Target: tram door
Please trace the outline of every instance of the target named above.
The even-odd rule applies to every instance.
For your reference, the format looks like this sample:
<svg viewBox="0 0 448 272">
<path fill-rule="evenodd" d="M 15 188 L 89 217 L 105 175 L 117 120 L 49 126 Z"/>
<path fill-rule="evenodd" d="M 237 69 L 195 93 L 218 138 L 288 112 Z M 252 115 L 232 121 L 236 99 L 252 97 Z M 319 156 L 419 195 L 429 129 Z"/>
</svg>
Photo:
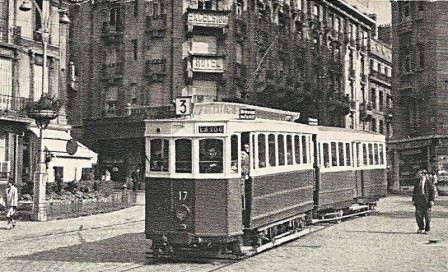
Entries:
<svg viewBox="0 0 448 272">
<path fill-rule="evenodd" d="M 362 194 L 363 186 L 363 180 L 362 161 L 363 157 L 362 156 L 362 147 L 360 142 L 354 142 L 353 144 L 352 142 L 353 156 L 353 162 L 355 170 L 355 187 L 356 189 L 355 198 L 362 198 L 363 192 Z"/>
<path fill-rule="evenodd" d="M 253 191 L 252 190 L 253 186 L 252 185 L 253 181 L 250 171 L 251 167 L 251 163 L 253 160 L 253 156 L 251 155 L 254 151 L 253 145 L 254 139 L 251 145 L 250 132 L 242 132 L 241 135 L 241 172 L 242 176 L 241 180 L 242 192 L 242 220 L 244 227 L 250 227 L 251 203 Z"/>
</svg>

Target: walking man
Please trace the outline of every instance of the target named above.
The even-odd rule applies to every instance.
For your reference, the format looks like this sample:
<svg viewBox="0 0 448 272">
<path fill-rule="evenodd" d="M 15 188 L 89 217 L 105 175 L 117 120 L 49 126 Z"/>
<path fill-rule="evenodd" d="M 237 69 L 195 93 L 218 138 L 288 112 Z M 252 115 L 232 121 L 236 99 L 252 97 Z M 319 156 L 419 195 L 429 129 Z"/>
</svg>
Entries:
<svg viewBox="0 0 448 272">
<path fill-rule="evenodd" d="M 419 170 L 417 173 L 417 177 L 418 179 L 414 186 L 412 201 L 415 208 L 415 214 L 418 227 L 417 233 L 425 234 L 430 231 L 431 209 L 434 204 L 435 192 L 433 183 L 429 179 L 427 175 L 425 170 Z"/>
</svg>

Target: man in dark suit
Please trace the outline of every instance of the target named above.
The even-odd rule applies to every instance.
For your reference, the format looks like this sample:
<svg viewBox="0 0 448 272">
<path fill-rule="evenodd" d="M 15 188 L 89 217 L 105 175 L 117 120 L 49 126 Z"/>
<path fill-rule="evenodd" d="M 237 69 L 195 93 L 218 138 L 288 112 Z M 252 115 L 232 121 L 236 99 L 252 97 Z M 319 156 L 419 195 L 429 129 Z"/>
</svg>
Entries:
<svg viewBox="0 0 448 272">
<path fill-rule="evenodd" d="M 418 181 L 415 183 L 413 192 L 412 201 L 416 209 L 415 214 L 418 227 L 419 228 L 417 232 L 418 233 L 426 234 L 430 229 L 431 209 L 434 204 L 435 192 L 433 183 L 430 180 L 425 170 L 419 170 L 417 174 Z"/>
</svg>

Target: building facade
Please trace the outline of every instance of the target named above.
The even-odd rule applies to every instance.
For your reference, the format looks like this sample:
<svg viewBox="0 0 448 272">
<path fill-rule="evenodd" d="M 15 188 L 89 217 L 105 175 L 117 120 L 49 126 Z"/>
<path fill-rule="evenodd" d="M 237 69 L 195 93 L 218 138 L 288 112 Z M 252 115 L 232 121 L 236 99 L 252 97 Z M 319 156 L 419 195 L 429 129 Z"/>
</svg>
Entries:
<svg viewBox="0 0 448 272">
<path fill-rule="evenodd" d="M 394 186 L 396 190 L 405 189 L 413 185 L 416 171 L 420 169 L 437 170 L 440 176 L 440 180 L 447 180 L 448 154 L 448 128 L 447 124 L 448 116 L 447 106 L 448 72 L 448 58 L 445 52 L 448 45 L 448 39 L 446 26 L 448 19 L 448 2 L 442 1 L 392 1 L 393 63 L 393 83 L 394 117 L 393 122 L 394 134 L 389 146 L 391 153 Z"/>
<path fill-rule="evenodd" d="M 47 1 L 39 0 L 35 2 L 42 11 L 41 16 L 35 7 L 28 11 L 22 11 L 20 8 L 23 1 L 0 1 L 0 184 L 4 184 L 10 178 L 14 178 L 19 186 L 28 181 L 32 182 L 35 178 L 39 168 L 39 158 L 46 158 L 48 170 L 46 181 L 53 181 L 56 172 L 61 175 L 68 181 L 80 176 L 82 167 L 92 167 L 92 159 L 97 154 L 81 151 L 87 148 L 82 146 L 77 153 L 67 154 L 65 144 L 72 139 L 70 135 L 71 128 L 67 123 L 63 107 L 58 117 L 50 123 L 47 129 L 43 131 L 42 142 L 39 138 L 39 130 L 34 121 L 27 116 L 28 106 L 39 100 L 44 89 L 52 96 L 63 101 L 66 97 L 68 62 L 67 56 L 68 28 L 59 22 L 59 16 L 49 16 L 58 14 L 59 8 Z M 42 41 L 43 18 L 47 18 L 50 26 L 48 45 L 46 49 L 46 68 L 43 64 L 44 49 Z M 72 165 L 76 165 L 79 169 L 74 169 Z M 46 88 L 41 87 L 45 83 Z"/>
<path fill-rule="evenodd" d="M 376 30 L 375 20 L 343 1 L 265 0 L 249 0 L 111 1 L 97 0 L 94 4 L 75 7 L 70 11 L 74 22 L 71 31 L 71 60 L 75 68 L 76 81 L 68 94 L 68 105 L 69 117 L 77 132 L 100 156 L 100 163 L 103 170 L 109 169 L 117 179 L 125 179 L 139 165 L 144 165 L 143 119 L 173 116 L 173 99 L 180 96 L 191 96 L 194 102 L 221 101 L 235 101 L 300 112 L 305 122 L 309 118 L 317 118 L 320 124 L 358 129 L 367 129 L 365 116 L 369 99 L 369 53 L 370 41 Z"/>
</svg>

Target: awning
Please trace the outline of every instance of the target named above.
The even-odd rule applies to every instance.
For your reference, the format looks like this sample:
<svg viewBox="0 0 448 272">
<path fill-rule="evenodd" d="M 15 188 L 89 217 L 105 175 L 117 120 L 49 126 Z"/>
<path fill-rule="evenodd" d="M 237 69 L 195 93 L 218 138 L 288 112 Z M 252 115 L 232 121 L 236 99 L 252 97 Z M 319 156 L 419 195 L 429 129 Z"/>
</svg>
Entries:
<svg viewBox="0 0 448 272">
<path fill-rule="evenodd" d="M 77 145 L 76 153 L 70 154 L 67 151 L 67 145 L 70 140 L 72 145 L 75 141 L 70 134 L 70 130 L 60 130 L 48 128 L 48 129 L 43 130 L 43 150 L 50 153 L 54 156 L 60 158 L 68 158 L 88 160 L 92 160 L 91 164 L 92 163 L 96 165 L 97 161 L 98 154 L 94 152 L 80 142 L 76 141 Z M 31 131 L 38 137 L 40 136 L 40 132 L 39 128 L 31 127 L 28 129 Z"/>
</svg>

